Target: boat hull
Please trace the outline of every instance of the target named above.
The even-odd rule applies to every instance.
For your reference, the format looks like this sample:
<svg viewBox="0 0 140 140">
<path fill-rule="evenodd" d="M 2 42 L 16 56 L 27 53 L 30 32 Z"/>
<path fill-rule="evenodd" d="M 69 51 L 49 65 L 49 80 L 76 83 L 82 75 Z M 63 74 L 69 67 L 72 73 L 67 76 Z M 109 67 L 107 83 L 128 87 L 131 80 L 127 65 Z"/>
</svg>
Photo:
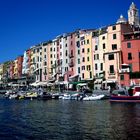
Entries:
<svg viewBox="0 0 140 140">
<path fill-rule="evenodd" d="M 140 102 L 140 96 L 111 96 L 110 98 L 110 102 Z"/>
</svg>

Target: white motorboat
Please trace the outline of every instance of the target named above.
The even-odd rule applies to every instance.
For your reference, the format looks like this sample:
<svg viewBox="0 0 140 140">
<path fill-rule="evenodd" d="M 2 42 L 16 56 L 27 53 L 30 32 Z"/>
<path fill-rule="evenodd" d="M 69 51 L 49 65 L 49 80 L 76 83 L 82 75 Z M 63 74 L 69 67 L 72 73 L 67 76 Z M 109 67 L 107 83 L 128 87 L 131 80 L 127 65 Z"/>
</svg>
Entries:
<svg viewBox="0 0 140 140">
<path fill-rule="evenodd" d="M 102 94 L 103 95 L 97 95 L 87 96 L 83 98 L 83 101 L 89 101 L 96 100 L 100 100 L 106 96 Z"/>
<path fill-rule="evenodd" d="M 71 99 L 71 95 L 69 94 L 64 94 L 62 98 L 64 100 L 70 100 Z"/>
</svg>

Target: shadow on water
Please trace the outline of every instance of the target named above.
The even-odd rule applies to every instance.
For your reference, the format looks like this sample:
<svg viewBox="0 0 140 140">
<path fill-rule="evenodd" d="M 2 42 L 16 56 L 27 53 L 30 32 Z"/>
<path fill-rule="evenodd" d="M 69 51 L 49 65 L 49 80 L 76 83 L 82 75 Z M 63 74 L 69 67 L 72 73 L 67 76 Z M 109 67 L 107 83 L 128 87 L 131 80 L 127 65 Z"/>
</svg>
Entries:
<svg viewBox="0 0 140 140">
<path fill-rule="evenodd" d="M 44 101 L 32 100 L 34 101 L 26 100 L 20 100 L 22 101 L 0 99 L 0 121 L 1 119 L 0 126 L 0 140 L 26 140 L 30 139 L 37 140 L 81 140 L 103 140 L 130 139 L 135 139 L 139 138 L 140 122 L 140 104 L 110 104 L 109 100 L 103 101 L 93 101 L 89 102 L 75 101 L 52 100 L 48 101 Z"/>
</svg>

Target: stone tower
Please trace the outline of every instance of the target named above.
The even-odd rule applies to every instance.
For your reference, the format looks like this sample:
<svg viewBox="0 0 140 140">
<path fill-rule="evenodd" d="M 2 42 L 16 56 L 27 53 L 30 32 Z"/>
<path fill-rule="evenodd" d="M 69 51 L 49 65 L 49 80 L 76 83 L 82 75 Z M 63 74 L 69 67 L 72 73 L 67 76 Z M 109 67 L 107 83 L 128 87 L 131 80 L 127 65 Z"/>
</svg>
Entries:
<svg viewBox="0 0 140 140">
<path fill-rule="evenodd" d="M 137 27 L 140 27 L 140 23 L 139 14 L 139 10 L 137 9 L 135 4 L 134 3 L 133 1 L 132 4 L 131 4 L 129 9 L 128 12 L 128 20 L 129 24 L 133 25 Z"/>
</svg>

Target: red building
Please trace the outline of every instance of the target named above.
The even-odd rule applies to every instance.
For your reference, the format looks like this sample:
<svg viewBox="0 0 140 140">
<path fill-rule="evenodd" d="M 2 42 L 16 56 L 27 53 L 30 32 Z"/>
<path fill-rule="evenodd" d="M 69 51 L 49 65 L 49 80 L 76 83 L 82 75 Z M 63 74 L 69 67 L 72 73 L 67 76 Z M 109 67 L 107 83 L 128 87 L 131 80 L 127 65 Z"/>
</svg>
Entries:
<svg viewBox="0 0 140 140">
<path fill-rule="evenodd" d="M 139 84 L 140 82 L 140 31 L 131 31 L 133 32 L 125 33 L 123 34 L 122 49 L 122 69 L 120 71 L 120 84 L 123 86 L 128 86 L 134 84 Z"/>
<path fill-rule="evenodd" d="M 19 79 L 22 75 L 22 66 L 23 60 L 23 56 L 19 56 L 18 58 L 17 56 L 17 71 L 18 69 L 17 75 Z"/>
</svg>

